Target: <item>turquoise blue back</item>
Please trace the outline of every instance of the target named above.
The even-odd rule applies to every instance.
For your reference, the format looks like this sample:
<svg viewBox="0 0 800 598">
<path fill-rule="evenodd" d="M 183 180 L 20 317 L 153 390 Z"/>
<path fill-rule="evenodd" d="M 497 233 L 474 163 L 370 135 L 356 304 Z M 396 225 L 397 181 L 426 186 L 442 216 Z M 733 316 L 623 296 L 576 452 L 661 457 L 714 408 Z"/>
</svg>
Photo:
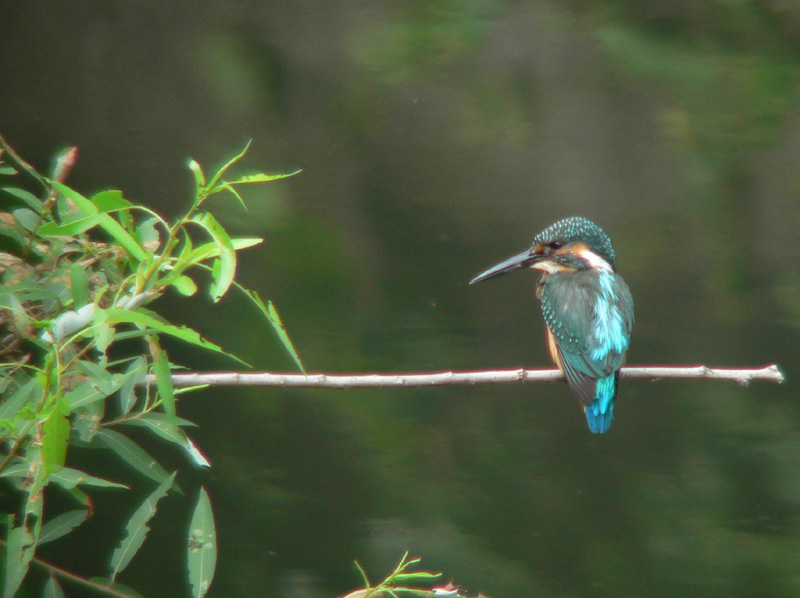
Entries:
<svg viewBox="0 0 800 598">
<path fill-rule="evenodd" d="M 542 310 L 546 324 L 554 336 L 560 360 L 568 383 L 583 405 L 590 430 L 595 433 L 605 433 L 609 428 L 614 416 L 614 404 L 618 383 L 618 372 L 629 344 L 633 320 L 633 299 L 625 282 L 617 274 L 600 270 L 588 270 L 575 273 L 553 274 L 544 277 L 541 283 Z"/>
</svg>

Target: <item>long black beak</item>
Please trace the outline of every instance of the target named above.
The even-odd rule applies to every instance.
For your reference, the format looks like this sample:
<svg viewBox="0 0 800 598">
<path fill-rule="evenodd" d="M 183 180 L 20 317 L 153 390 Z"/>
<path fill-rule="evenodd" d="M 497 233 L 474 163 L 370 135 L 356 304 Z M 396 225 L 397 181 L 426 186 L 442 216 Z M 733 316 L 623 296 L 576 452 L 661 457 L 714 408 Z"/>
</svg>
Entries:
<svg viewBox="0 0 800 598">
<path fill-rule="evenodd" d="M 529 266 L 537 262 L 542 260 L 542 255 L 535 253 L 529 249 L 494 266 L 472 279 L 469 284 L 472 284 L 507 274 Z"/>
</svg>

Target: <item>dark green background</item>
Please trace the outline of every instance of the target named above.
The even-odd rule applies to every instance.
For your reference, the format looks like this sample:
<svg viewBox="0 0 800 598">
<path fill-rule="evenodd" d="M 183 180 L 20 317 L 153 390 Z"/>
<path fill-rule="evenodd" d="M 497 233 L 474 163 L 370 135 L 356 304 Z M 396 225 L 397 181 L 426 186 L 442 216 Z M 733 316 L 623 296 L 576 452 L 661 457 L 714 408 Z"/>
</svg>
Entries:
<svg viewBox="0 0 800 598">
<path fill-rule="evenodd" d="M 221 221 L 235 234 L 265 237 L 265 244 L 244 253 L 238 277 L 277 305 L 308 369 L 327 372 L 460 370 L 548 365 L 532 275 L 524 273 L 472 288 L 466 282 L 486 267 L 526 248 L 535 233 L 561 216 L 584 215 L 600 223 L 614 240 L 620 270 L 634 293 L 637 317 L 629 363 L 757 366 L 777 361 L 790 377 L 784 386 L 700 381 L 624 381 L 610 433 L 591 436 L 576 402 L 563 384 L 417 390 L 328 392 L 255 389 L 204 391 L 183 399 L 178 411 L 201 426 L 192 435 L 215 465 L 209 472 L 182 473 L 186 489 L 206 484 L 216 510 L 221 554 L 212 596 L 301 598 L 344 594 L 360 582 L 351 560 L 358 558 L 377 579 L 407 550 L 466 587 L 499 598 L 547 596 L 796 596 L 800 590 L 800 411 L 796 384 L 800 311 L 800 102 L 800 9 L 787 2 L 521 1 L 99 1 L 3 3 L 0 21 L 0 130 L 22 155 L 44 170 L 55 152 L 70 143 L 81 147 L 71 184 L 88 194 L 111 187 L 170 216 L 186 207 L 193 182 L 185 164 L 190 155 L 210 170 L 255 139 L 241 171 L 304 172 L 288 181 L 246 190 L 249 212 L 224 199 L 215 207 Z M 293 364 L 247 302 L 232 295 L 220 304 L 166 297 L 155 307 L 265 370 L 290 370 Z M 190 517 L 187 499 L 176 496 L 164 501 L 148 545 L 121 578 L 147 596 L 186 596 L 178 539 Z M 76 549 L 67 539 L 50 547 L 47 557 L 85 575 L 100 574 L 135 499 L 105 492 Z M 173 346 L 171 356 L 195 370 L 231 368 L 225 363 Z M 151 444 L 167 466 L 189 468 L 180 456 Z"/>
</svg>

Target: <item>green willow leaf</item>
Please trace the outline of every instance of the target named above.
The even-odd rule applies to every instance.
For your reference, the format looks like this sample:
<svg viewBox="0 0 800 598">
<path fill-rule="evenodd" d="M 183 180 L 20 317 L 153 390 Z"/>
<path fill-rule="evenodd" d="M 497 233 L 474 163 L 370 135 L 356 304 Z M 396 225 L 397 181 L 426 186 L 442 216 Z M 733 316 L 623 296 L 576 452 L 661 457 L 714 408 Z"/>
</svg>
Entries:
<svg viewBox="0 0 800 598">
<path fill-rule="evenodd" d="M 0 478 L 6 477 L 9 478 L 26 478 L 28 475 L 30 467 L 26 461 L 17 458 L 9 465 L 8 465 L 0 471 Z"/>
<path fill-rule="evenodd" d="M 42 457 L 46 475 L 55 472 L 64 466 L 67 449 L 67 445 L 71 427 L 67 414 L 70 413 L 65 408 L 66 404 L 60 396 L 56 400 L 55 407 L 43 424 L 42 445 Z"/>
<path fill-rule="evenodd" d="M 193 423 L 181 418 L 175 418 L 177 425 L 173 424 L 165 413 L 152 412 L 123 423 L 129 425 L 146 428 L 168 442 L 175 444 L 181 447 L 195 464 L 204 467 L 211 467 L 207 457 L 202 453 L 188 436 L 179 426 L 193 426 Z"/>
<path fill-rule="evenodd" d="M 51 575 L 45 585 L 43 592 L 43 598 L 66 598 L 55 576 Z"/>
<path fill-rule="evenodd" d="M 270 301 L 265 305 L 260 296 L 256 292 L 239 286 L 243 291 L 255 304 L 261 311 L 270 323 L 277 334 L 281 342 L 292 357 L 301 372 L 306 373 L 305 369 L 286 330 L 274 304 Z"/>
<path fill-rule="evenodd" d="M 67 490 L 71 490 L 78 486 L 85 486 L 129 489 L 126 485 L 90 475 L 84 472 L 70 468 L 65 467 L 50 475 L 49 481 L 57 484 Z"/>
<path fill-rule="evenodd" d="M 181 255 L 179 261 L 183 260 L 189 264 L 193 264 L 200 263 L 206 260 L 220 256 L 220 249 L 215 243 L 211 242 L 199 246 L 196 248 Z M 231 243 L 235 251 L 237 251 L 255 246 L 263 242 L 263 238 L 232 238 Z"/>
<path fill-rule="evenodd" d="M 147 452 L 134 442 L 125 436 L 113 430 L 105 428 L 97 432 L 95 438 L 99 439 L 122 459 L 132 467 L 144 475 L 157 482 L 161 483 L 168 478 L 168 474 L 159 463 L 154 460 Z"/>
<path fill-rule="evenodd" d="M 256 173 L 244 176 L 236 180 L 227 182 L 228 185 L 248 184 L 257 183 L 269 182 L 290 177 L 299 174 L 303 170 L 297 170 L 291 173 L 279 174 L 272 175 L 264 173 Z"/>
<path fill-rule="evenodd" d="M 191 344 L 223 354 L 240 362 L 245 363 L 215 344 L 201 338 L 198 332 L 185 326 L 179 327 L 162 321 L 154 317 L 139 311 L 132 311 L 116 308 L 103 310 L 107 322 L 114 323 L 130 323 L 153 329 L 159 332 L 173 336 Z"/>
<path fill-rule="evenodd" d="M 21 200 L 39 215 L 42 212 L 43 202 L 30 192 L 26 190 L 12 187 L 3 187 L 2 190 L 7 193 Z"/>
<path fill-rule="evenodd" d="M 115 220 L 107 213 L 102 213 L 99 220 L 99 225 L 126 250 L 129 254 L 139 262 L 145 261 L 147 257 L 147 253 L 141 245 L 137 242 L 133 236 L 124 229 L 120 223 Z M 52 186 L 56 189 L 63 195 L 71 200 L 88 216 L 99 214 L 100 212 L 99 208 L 88 199 L 76 191 L 65 185 L 57 181 L 51 181 Z"/>
<path fill-rule="evenodd" d="M 197 286 L 190 276 L 183 275 L 173 281 L 171 284 L 181 295 L 190 297 L 197 293 Z"/>
<path fill-rule="evenodd" d="M 191 258 L 193 250 L 193 245 L 190 237 L 184 228 L 180 230 L 184 238 L 180 248 L 180 252 L 168 272 L 160 279 L 159 283 L 163 285 L 173 285 L 177 279 L 183 276 L 183 272 L 187 269 L 195 265 L 200 262 L 193 262 Z"/>
<path fill-rule="evenodd" d="M 103 215 L 97 214 L 93 214 L 64 224 L 59 224 L 53 221 L 45 223 L 37 229 L 37 234 L 44 237 L 73 236 L 81 234 L 97 226 L 101 221 Z"/>
<path fill-rule="evenodd" d="M 120 375 L 114 374 L 111 378 L 111 386 L 101 389 L 90 383 L 82 383 L 63 397 L 72 410 L 82 407 L 85 407 L 93 403 L 101 400 L 114 393 L 124 382 L 129 376 L 129 374 Z"/>
<path fill-rule="evenodd" d="M 126 526 L 126 534 L 117 548 L 113 552 L 110 564 L 110 575 L 113 582 L 118 574 L 126 568 L 141 547 L 149 531 L 148 523 L 155 514 L 158 502 L 164 497 L 172 486 L 177 472 L 172 472 L 136 510 Z"/>
<path fill-rule="evenodd" d="M 192 218 L 192 222 L 204 228 L 212 238 L 219 252 L 219 261 L 214 268 L 214 279 L 210 290 L 212 298 L 215 302 L 219 301 L 225 294 L 234 280 L 236 268 L 236 253 L 231 240 L 226 231 L 212 215 L 207 212 Z"/>
<path fill-rule="evenodd" d="M 5 419 L 13 420 L 22 408 L 31 398 L 38 389 L 41 395 L 41 388 L 36 378 L 32 376 L 28 381 L 18 388 L 15 393 L 0 403 L 0 418 Z"/>
<path fill-rule="evenodd" d="M 170 363 L 166 353 L 161 347 L 156 336 L 152 335 L 148 337 L 148 344 L 153 360 L 153 369 L 156 379 L 156 384 L 162 403 L 165 412 L 174 424 L 176 415 L 174 389 L 171 377 Z"/>
<path fill-rule="evenodd" d="M 11 598 L 15 595 L 27 573 L 30 562 L 34 555 L 36 544 L 34 537 L 30 530 L 23 525 L 14 528 L 14 515 L 7 515 L 7 533 L 5 546 L 6 562 L 4 592 L 3 596 Z"/>
<path fill-rule="evenodd" d="M 145 357 L 140 355 L 131 362 L 126 369 L 126 381 L 121 385 L 118 397 L 121 410 L 123 414 L 129 413 L 136 403 L 138 398 L 136 392 L 136 385 L 145 383 L 147 364 Z"/>
<path fill-rule="evenodd" d="M 12 214 L 19 224 L 21 226 L 26 230 L 31 231 L 35 230 L 41 217 L 35 212 L 27 208 L 20 208 L 13 210 Z"/>
<path fill-rule="evenodd" d="M 214 191 L 221 190 L 227 191 L 233 195 L 244 209 L 248 212 L 248 209 L 243 197 L 241 195 L 231 184 L 223 183 L 217 187 Z"/>
<path fill-rule="evenodd" d="M 205 488 L 201 487 L 199 496 L 190 525 L 188 540 L 188 571 L 189 581 L 192 587 L 192 594 L 194 598 L 203 598 L 207 592 L 214 578 L 217 556 L 217 539 L 213 512 L 209 498 Z"/>
<path fill-rule="evenodd" d="M 107 190 L 97 193 L 91 197 L 91 202 L 97 207 L 100 212 L 106 212 L 129 209 L 135 206 L 132 203 L 124 198 L 121 190 Z"/>
<path fill-rule="evenodd" d="M 131 425 L 149 428 L 153 425 L 164 428 L 177 425 L 183 427 L 197 427 L 197 424 L 183 418 L 179 417 L 174 418 L 174 421 L 164 413 L 154 411 L 137 415 L 136 419 L 132 419 L 122 422 L 125 425 Z"/>
<path fill-rule="evenodd" d="M 216 172 L 207 186 L 208 191 L 208 195 L 212 194 L 214 189 L 221 178 L 227 171 L 231 167 L 246 155 L 253 140 L 251 138 L 240 153 L 232 158 Z"/>
<path fill-rule="evenodd" d="M 240 238 L 231 238 L 231 242 L 235 250 L 237 251 L 255 246 L 263 243 L 263 239 L 256 237 L 242 237 Z"/>
<path fill-rule="evenodd" d="M 73 309 L 78 309 L 89 303 L 89 287 L 88 278 L 85 270 L 79 263 L 74 263 L 70 269 L 71 283 L 71 287 L 73 302 Z"/>
<path fill-rule="evenodd" d="M 418 572 L 404 573 L 399 573 L 392 576 L 391 581 L 394 583 L 424 583 L 433 581 L 442 577 L 442 572 L 434 573 L 426 571 L 416 571 Z"/>
<path fill-rule="evenodd" d="M 66 535 L 83 523 L 88 517 L 88 510 L 84 509 L 77 509 L 62 514 L 47 522 L 43 525 L 40 533 L 39 544 L 43 544 L 47 542 L 53 541 Z"/>
</svg>

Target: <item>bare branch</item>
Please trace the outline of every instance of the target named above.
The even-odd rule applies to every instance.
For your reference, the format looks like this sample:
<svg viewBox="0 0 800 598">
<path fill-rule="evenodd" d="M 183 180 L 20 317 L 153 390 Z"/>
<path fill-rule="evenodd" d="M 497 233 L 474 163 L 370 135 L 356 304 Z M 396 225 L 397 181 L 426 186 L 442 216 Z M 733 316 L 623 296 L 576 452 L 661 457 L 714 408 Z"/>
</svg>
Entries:
<svg viewBox="0 0 800 598">
<path fill-rule="evenodd" d="M 537 370 L 516 369 L 511 370 L 464 372 L 409 373 L 405 374 L 296 374 L 257 372 L 197 372 L 172 374 L 173 384 L 178 387 L 203 386 L 254 386 L 333 389 L 417 387 L 535 382 L 551 382 L 563 380 L 563 374 L 557 369 Z M 639 366 L 622 368 L 621 375 L 625 378 L 642 378 L 656 380 L 666 378 L 703 378 L 729 380 L 745 386 L 752 380 L 763 380 L 781 383 L 785 378 L 776 364 L 757 369 L 710 368 L 701 365 L 687 367 L 681 366 L 661 367 Z M 155 379 L 152 375 L 147 378 L 147 384 L 155 384 Z"/>
</svg>

